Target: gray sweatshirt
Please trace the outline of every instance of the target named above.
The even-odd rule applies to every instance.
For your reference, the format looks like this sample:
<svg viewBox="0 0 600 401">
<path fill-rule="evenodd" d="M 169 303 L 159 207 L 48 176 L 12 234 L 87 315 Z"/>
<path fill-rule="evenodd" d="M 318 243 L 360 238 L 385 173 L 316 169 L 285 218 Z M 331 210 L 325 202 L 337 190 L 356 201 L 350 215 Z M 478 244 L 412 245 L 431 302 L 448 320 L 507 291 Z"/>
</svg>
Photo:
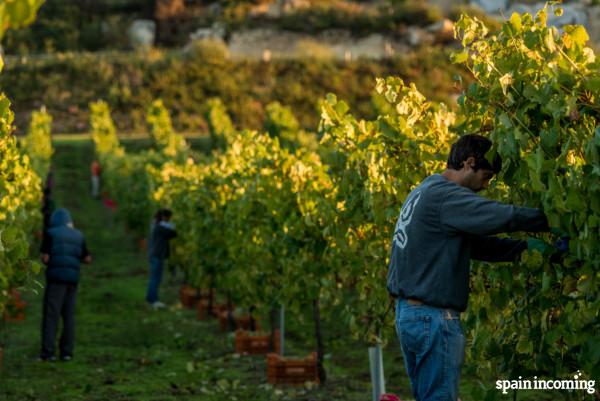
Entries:
<svg viewBox="0 0 600 401">
<path fill-rule="evenodd" d="M 394 296 L 419 300 L 429 305 L 461 311 L 466 310 L 469 290 L 470 259 L 494 262 L 515 260 L 527 246 L 526 241 L 495 237 L 494 234 L 519 231 L 544 231 L 548 229 L 546 217 L 539 209 L 519 207 L 485 199 L 467 188 L 457 185 L 438 173 L 427 178 L 409 194 L 402 207 L 393 238 L 387 284 L 388 290 Z"/>
</svg>

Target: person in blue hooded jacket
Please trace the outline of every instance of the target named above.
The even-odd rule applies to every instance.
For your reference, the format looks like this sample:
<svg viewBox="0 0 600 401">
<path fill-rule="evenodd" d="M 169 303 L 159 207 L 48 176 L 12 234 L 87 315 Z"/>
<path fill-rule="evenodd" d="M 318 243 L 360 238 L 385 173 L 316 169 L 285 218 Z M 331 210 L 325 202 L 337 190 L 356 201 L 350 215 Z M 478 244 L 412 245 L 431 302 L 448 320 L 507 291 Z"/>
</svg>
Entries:
<svg viewBox="0 0 600 401">
<path fill-rule="evenodd" d="M 74 320 L 77 285 L 80 277 L 80 262 L 91 263 L 92 259 L 86 245 L 84 237 L 80 231 L 74 228 L 69 211 L 64 208 L 59 208 L 52 213 L 49 227 L 44 236 L 41 249 L 42 260 L 46 265 L 46 284 L 43 303 L 41 360 L 55 360 L 56 342 L 56 336 L 59 320 L 62 316 L 63 324 L 63 329 L 59 344 L 61 360 L 67 361 L 73 358 L 75 324 Z"/>
</svg>

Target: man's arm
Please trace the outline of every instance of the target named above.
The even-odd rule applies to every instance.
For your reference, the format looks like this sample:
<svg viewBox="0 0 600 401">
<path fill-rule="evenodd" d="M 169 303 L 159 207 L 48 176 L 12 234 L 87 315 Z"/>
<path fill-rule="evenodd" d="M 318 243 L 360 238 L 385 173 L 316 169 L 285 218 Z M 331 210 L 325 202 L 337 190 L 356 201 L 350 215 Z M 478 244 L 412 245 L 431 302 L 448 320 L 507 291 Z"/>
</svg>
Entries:
<svg viewBox="0 0 600 401">
<path fill-rule="evenodd" d="M 85 239 L 83 240 L 82 249 L 82 254 L 81 259 L 83 262 L 88 264 L 92 262 L 92 258 L 87 247 Z"/>
<path fill-rule="evenodd" d="M 470 236 L 471 248 L 471 259 L 489 262 L 511 262 L 518 258 L 523 251 L 527 249 L 527 241 L 508 238 L 502 238 L 491 236 Z"/>
<path fill-rule="evenodd" d="M 156 226 L 155 229 L 159 231 L 156 232 L 162 237 L 168 240 L 177 237 L 177 233 L 172 224 L 162 222 Z"/>
<path fill-rule="evenodd" d="M 440 219 L 442 226 L 449 233 L 465 233 L 482 236 L 507 232 L 524 231 L 533 232 L 548 231 L 549 229 L 546 217 L 540 209 L 519 207 L 490 200 L 482 197 L 465 188 L 457 188 L 449 193 L 441 204 Z"/>
<path fill-rule="evenodd" d="M 50 258 L 50 254 L 52 245 L 52 238 L 46 231 L 43 236 L 42 243 L 40 249 L 41 257 L 42 261 L 44 264 L 48 264 Z"/>
</svg>

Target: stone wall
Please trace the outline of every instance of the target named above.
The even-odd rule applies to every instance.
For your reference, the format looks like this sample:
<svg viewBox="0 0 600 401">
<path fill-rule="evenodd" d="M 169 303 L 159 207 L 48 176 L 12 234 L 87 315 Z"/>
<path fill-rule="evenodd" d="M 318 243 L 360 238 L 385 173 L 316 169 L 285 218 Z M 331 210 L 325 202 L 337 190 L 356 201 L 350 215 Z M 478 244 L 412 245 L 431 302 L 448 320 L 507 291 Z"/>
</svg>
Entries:
<svg viewBox="0 0 600 401">
<path fill-rule="evenodd" d="M 410 45 L 402 40 L 378 34 L 374 34 L 361 38 L 353 38 L 348 31 L 326 31 L 318 35 L 311 35 L 267 29 L 252 29 L 232 33 L 229 43 L 229 52 L 234 57 L 246 57 L 254 59 L 309 57 L 344 59 L 348 60 L 362 57 L 376 59 L 404 53 L 410 51 Z"/>
<path fill-rule="evenodd" d="M 591 0 L 581 0 L 577 1 L 567 1 L 558 6 L 551 6 L 548 15 L 548 24 L 555 26 L 559 28 L 565 25 L 570 24 L 584 25 L 590 36 L 591 40 L 595 46 L 600 46 L 600 6 L 593 6 Z M 505 17 L 508 19 L 513 12 L 534 14 L 545 5 L 545 1 L 485 0 L 471 0 L 465 1 L 441 0 L 429 0 L 429 4 L 434 5 L 447 12 L 458 4 L 469 4 L 480 8 L 489 15 L 497 17 L 501 19 Z M 563 9 L 563 13 L 560 17 L 555 15 L 553 11 L 555 7 L 559 7 Z"/>
</svg>

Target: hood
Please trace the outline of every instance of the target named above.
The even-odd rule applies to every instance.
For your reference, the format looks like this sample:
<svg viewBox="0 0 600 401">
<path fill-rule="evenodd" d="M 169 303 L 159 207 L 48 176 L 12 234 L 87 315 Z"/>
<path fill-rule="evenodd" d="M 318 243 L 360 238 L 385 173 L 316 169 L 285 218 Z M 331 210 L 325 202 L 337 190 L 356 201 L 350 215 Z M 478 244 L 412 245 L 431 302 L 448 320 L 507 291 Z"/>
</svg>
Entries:
<svg viewBox="0 0 600 401">
<path fill-rule="evenodd" d="M 55 210 L 52 214 L 50 221 L 50 225 L 51 227 L 55 227 L 64 226 L 72 222 L 70 214 L 68 210 L 64 208 L 60 208 Z"/>
</svg>

